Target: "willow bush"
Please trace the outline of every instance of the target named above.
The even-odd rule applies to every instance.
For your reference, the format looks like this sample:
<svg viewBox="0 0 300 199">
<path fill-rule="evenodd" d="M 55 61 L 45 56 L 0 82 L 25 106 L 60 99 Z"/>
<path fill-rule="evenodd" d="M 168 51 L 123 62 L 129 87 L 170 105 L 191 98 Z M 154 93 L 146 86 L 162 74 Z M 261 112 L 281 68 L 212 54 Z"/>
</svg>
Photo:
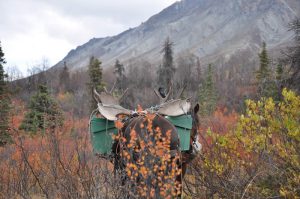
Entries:
<svg viewBox="0 0 300 199">
<path fill-rule="evenodd" d="M 300 157 L 300 97 L 293 92 L 283 88 L 283 100 L 276 104 L 272 98 L 263 98 L 259 101 L 247 100 L 246 105 L 247 109 L 244 115 L 241 115 L 237 123 L 236 127 L 227 133 L 222 135 L 209 129 L 203 139 L 204 150 L 199 156 L 198 161 L 194 161 L 193 167 L 191 173 L 194 177 L 186 180 L 186 191 L 190 196 L 212 198 L 210 197 L 225 198 L 271 198 L 275 197 L 292 198 L 300 198 Z"/>
</svg>

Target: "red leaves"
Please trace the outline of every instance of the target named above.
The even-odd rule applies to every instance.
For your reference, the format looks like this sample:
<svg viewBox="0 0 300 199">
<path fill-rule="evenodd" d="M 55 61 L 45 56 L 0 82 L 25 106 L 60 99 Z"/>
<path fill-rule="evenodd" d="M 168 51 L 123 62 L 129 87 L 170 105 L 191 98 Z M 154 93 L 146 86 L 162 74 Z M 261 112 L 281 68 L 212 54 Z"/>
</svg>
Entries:
<svg viewBox="0 0 300 199">
<path fill-rule="evenodd" d="M 124 125 L 121 121 L 117 120 L 115 122 L 115 127 L 120 130 L 121 129 L 122 129 Z"/>
</svg>

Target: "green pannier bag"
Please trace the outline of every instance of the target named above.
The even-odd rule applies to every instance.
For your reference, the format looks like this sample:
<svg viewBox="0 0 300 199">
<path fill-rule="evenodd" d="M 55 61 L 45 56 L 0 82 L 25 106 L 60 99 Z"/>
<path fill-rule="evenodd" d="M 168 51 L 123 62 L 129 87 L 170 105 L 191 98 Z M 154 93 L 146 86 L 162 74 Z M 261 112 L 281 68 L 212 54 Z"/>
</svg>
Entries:
<svg viewBox="0 0 300 199">
<path fill-rule="evenodd" d="M 183 115 L 179 116 L 167 116 L 166 119 L 168 119 L 176 128 L 179 136 L 180 142 L 180 149 L 181 151 L 185 151 L 189 150 L 190 146 L 190 138 L 192 126 L 192 119 L 191 115 Z"/>
<path fill-rule="evenodd" d="M 99 118 L 93 117 L 90 124 L 90 128 L 92 145 L 94 153 L 102 155 L 110 155 L 112 152 L 112 147 L 113 143 L 112 134 L 117 135 L 118 131 L 115 127 L 114 122 L 108 120 L 104 118 Z M 189 150 L 190 144 L 190 133 L 192 126 L 192 119 L 191 115 L 183 115 L 179 116 L 173 117 L 167 115 L 166 119 L 168 119 L 176 128 L 179 135 L 180 143 L 180 150 L 183 151 Z"/>
<path fill-rule="evenodd" d="M 99 118 L 93 117 L 90 124 L 90 128 L 92 145 L 94 153 L 104 155 L 109 155 L 112 153 L 112 149 L 113 141 L 112 134 L 117 135 L 118 130 L 115 127 L 114 121 L 110 121 L 104 118 Z"/>
</svg>

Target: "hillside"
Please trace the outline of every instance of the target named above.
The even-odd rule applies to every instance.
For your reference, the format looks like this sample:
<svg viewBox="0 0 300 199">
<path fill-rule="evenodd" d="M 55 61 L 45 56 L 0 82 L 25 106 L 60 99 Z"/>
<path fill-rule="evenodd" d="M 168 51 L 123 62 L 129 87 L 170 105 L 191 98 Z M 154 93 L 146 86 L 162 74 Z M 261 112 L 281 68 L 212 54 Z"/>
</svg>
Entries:
<svg viewBox="0 0 300 199">
<path fill-rule="evenodd" d="M 111 66 L 115 59 L 121 59 L 124 63 L 131 59 L 141 59 L 156 63 L 158 62 L 157 57 L 159 55 L 163 41 L 169 36 L 171 40 L 175 43 L 175 55 L 187 51 L 198 56 L 203 63 L 220 61 L 224 64 L 231 58 L 247 53 L 248 60 L 256 56 L 262 42 L 265 41 L 270 50 L 281 48 L 292 41 L 292 33 L 288 31 L 288 25 L 300 12 L 300 2 L 297 0 L 221 0 L 183 0 L 174 4 L 159 13 L 149 18 L 147 21 L 136 27 L 123 32 L 118 35 L 104 38 L 94 38 L 82 45 L 70 51 L 64 59 L 53 67 L 62 67 L 65 60 L 72 70 L 84 69 L 87 65 L 90 56 L 94 56 L 100 59 L 105 67 Z"/>
</svg>

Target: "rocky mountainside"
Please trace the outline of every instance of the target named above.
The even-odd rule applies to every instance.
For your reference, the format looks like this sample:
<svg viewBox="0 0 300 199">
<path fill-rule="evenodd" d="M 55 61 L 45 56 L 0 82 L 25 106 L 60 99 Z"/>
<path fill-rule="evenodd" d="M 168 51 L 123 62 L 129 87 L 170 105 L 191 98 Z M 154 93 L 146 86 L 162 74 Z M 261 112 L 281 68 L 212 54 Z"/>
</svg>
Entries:
<svg viewBox="0 0 300 199">
<path fill-rule="evenodd" d="M 174 42 L 175 55 L 184 52 L 189 52 L 199 56 L 202 62 L 214 62 L 218 60 L 225 62 L 233 56 L 237 56 L 242 52 L 252 58 L 256 55 L 261 45 L 262 41 L 266 42 L 269 49 L 274 49 L 279 48 L 292 41 L 292 32 L 288 32 L 288 24 L 300 14 L 300 0 L 181 0 L 168 7 L 159 13 L 153 16 L 136 28 L 130 29 L 115 36 L 103 38 L 95 38 L 71 51 L 68 54 L 62 61 L 58 63 L 55 67 L 62 67 L 65 60 L 72 70 L 82 69 L 86 67 L 90 56 L 94 56 L 100 59 L 105 67 L 111 66 L 117 58 L 124 63 L 130 59 L 140 59 L 147 60 L 153 63 L 160 61 L 156 58 L 159 56 L 164 40 L 168 37 Z"/>
</svg>

